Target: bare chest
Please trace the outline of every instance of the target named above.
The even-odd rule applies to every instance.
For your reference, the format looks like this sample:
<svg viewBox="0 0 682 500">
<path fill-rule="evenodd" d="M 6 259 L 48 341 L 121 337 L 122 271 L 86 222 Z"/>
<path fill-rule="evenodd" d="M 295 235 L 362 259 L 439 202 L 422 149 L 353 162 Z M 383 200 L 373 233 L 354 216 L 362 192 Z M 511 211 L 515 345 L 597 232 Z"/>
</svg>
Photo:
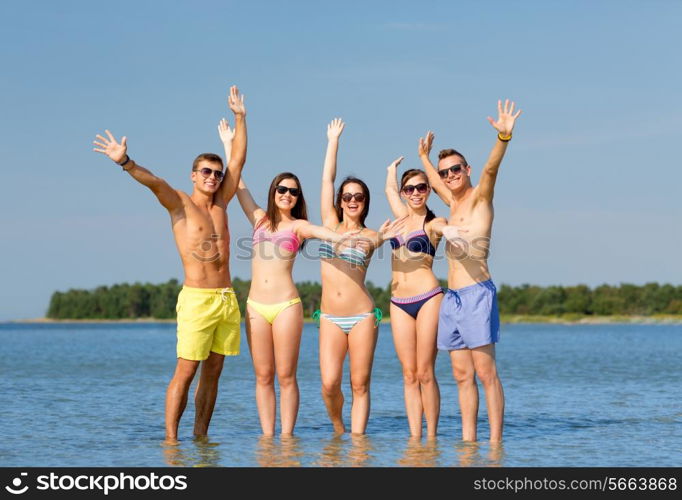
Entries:
<svg viewBox="0 0 682 500">
<path fill-rule="evenodd" d="M 493 219 L 493 209 L 492 204 L 481 201 L 476 203 L 474 199 L 468 199 L 463 202 L 454 204 L 451 208 L 448 224 L 469 229 L 471 236 L 489 233 Z"/>
<path fill-rule="evenodd" d="M 229 234 L 227 228 L 227 214 L 221 207 L 215 206 L 207 211 L 199 209 L 195 207 L 189 207 L 186 211 L 186 216 L 184 220 L 181 224 L 177 224 L 175 228 L 176 236 L 181 240 L 193 246 L 204 241 L 208 241 L 219 244 L 229 244 Z"/>
<path fill-rule="evenodd" d="M 471 199 L 463 202 L 455 203 L 451 207 L 448 224 L 459 226 L 470 225 L 474 217 L 474 205 Z"/>
</svg>

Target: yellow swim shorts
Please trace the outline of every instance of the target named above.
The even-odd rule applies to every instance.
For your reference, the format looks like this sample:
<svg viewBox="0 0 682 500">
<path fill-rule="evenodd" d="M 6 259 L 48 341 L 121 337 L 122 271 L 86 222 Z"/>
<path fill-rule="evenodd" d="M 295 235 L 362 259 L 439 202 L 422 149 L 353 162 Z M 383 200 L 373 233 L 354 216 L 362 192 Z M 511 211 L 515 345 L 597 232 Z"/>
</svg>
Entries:
<svg viewBox="0 0 682 500">
<path fill-rule="evenodd" d="M 184 359 L 200 361 L 208 358 L 210 352 L 230 356 L 238 355 L 240 351 L 240 313 L 235 293 L 232 288 L 217 289 L 209 288 L 195 288 L 183 286 L 179 294 L 176 308 L 177 316 L 177 356 Z"/>
</svg>

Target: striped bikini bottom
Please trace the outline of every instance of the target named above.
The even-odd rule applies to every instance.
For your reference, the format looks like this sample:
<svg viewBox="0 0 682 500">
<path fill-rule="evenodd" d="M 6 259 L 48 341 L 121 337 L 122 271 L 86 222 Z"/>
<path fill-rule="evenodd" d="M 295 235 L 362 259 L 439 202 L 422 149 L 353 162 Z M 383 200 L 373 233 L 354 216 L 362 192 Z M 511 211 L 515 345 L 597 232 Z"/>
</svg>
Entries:
<svg viewBox="0 0 682 500">
<path fill-rule="evenodd" d="M 317 321 L 318 327 L 319 329 L 319 322 L 320 318 L 327 319 L 339 327 L 347 336 L 356 324 L 369 316 L 369 315 L 374 314 L 375 318 L 375 326 L 377 326 L 383 317 L 383 314 L 380 308 L 375 308 L 374 311 L 351 316 L 339 316 L 323 313 L 319 309 L 314 312 L 312 318 Z"/>
</svg>

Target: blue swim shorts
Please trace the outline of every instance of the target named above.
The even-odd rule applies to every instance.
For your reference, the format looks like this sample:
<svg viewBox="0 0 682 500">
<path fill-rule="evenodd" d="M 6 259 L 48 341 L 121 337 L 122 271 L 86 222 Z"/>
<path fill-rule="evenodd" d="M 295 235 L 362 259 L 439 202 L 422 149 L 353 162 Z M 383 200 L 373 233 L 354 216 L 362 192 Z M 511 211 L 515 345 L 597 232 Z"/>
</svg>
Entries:
<svg viewBox="0 0 682 500">
<path fill-rule="evenodd" d="M 440 308 L 437 341 L 437 347 L 441 350 L 449 350 L 471 349 L 498 342 L 499 338 L 499 315 L 496 292 L 496 288 L 491 279 L 459 289 L 446 289 Z"/>
</svg>

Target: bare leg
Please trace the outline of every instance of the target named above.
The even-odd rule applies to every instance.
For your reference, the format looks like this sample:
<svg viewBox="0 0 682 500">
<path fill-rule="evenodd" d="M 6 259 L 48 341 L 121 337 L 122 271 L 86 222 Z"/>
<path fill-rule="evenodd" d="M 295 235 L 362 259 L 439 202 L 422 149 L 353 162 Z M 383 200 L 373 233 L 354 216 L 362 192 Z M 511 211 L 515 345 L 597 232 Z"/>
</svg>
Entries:
<svg viewBox="0 0 682 500">
<path fill-rule="evenodd" d="M 217 396 L 219 379 L 222 371 L 225 356 L 214 352 L 210 352 L 209 356 L 206 360 L 202 362 L 200 379 L 195 391 L 195 406 L 196 408 L 194 430 L 194 435 L 198 437 L 202 436 L 206 436 L 214 408 Z"/>
<path fill-rule="evenodd" d="M 435 375 L 435 363 L 437 354 L 436 341 L 440 305 L 443 294 L 439 294 L 425 303 L 420 310 L 417 317 L 417 344 L 416 348 L 417 368 L 417 376 L 421 390 L 421 399 L 427 424 L 427 436 L 431 437 L 436 436 L 440 410 L 440 396 L 439 387 Z"/>
<path fill-rule="evenodd" d="M 177 443 L 177 436 L 180 419 L 186 407 L 189 389 L 200 361 L 195 361 L 178 358 L 175 373 L 167 388 L 165 410 L 166 443 Z"/>
<path fill-rule="evenodd" d="M 471 350 L 476 373 L 483 386 L 485 394 L 488 412 L 488 417 L 490 428 L 490 442 L 495 443 L 502 442 L 504 410 L 504 392 L 497 371 L 495 359 L 495 348 L 494 343 Z"/>
<path fill-rule="evenodd" d="M 391 326 L 396 353 L 401 364 L 403 375 L 405 405 L 411 437 L 421 437 L 422 432 L 423 404 L 417 372 L 417 341 L 416 322 L 411 316 L 391 302 L 390 307 Z"/>
<path fill-rule="evenodd" d="M 477 419 L 479 399 L 472 354 L 469 349 L 463 349 L 459 350 L 452 350 L 450 353 L 454 377 L 457 383 L 459 396 L 460 409 L 462 420 L 462 439 L 465 441 L 476 441 L 477 437 Z"/>
<path fill-rule="evenodd" d="M 297 417 L 299 405 L 299 390 L 296 377 L 301 335 L 303 326 L 303 311 L 301 303 L 297 303 L 283 310 L 274 321 L 272 327 L 272 336 L 274 347 L 275 364 L 280 391 L 280 404 L 281 434 L 285 436 L 292 435 Z"/>
<path fill-rule="evenodd" d="M 336 434 L 345 433 L 345 427 L 342 416 L 344 398 L 341 388 L 343 364 L 348 348 L 348 338 L 339 327 L 327 319 L 321 317 L 319 335 L 319 357 L 322 387 L 322 394 L 329 417 L 333 425 Z"/>
<path fill-rule="evenodd" d="M 265 436 L 273 436 L 275 431 L 276 409 L 276 398 L 274 386 L 275 361 L 271 325 L 258 313 L 247 305 L 246 312 L 246 324 L 247 338 L 252 359 L 256 381 L 256 400 L 262 431 Z"/>
<path fill-rule="evenodd" d="M 351 433 L 356 434 L 364 434 L 365 432 L 370 410 L 370 383 L 371 373 L 378 332 L 378 328 L 374 324 L 375 320 L 374 315 L 370 315 L 356 324 L 349 334 L 350 374 L 353 397 L 351 411 Z"/>
</svg>

